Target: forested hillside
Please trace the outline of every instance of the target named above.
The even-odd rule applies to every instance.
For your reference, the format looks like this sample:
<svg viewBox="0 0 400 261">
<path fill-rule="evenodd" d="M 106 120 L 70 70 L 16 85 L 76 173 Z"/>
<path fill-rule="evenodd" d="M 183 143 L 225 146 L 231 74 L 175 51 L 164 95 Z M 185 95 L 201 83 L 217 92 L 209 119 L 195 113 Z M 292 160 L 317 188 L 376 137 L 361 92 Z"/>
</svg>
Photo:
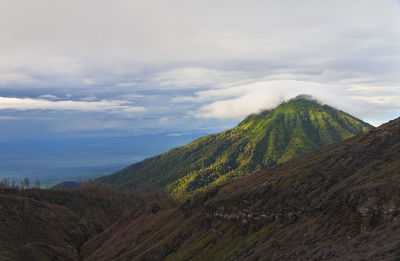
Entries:
<svg viewBox="0 0 400 261">
<path fill-rule="evenodd" d="M 308 96 L 303 95 L 283 103 L 275 109 L 248 116 L 235 128 L 213 135 L 205 136 L 194 141 L 185 146 L 176 148 L 162 154 L 132 165 L 112 175 L 99 178 L 98 182 L 113 184 L 123 189 L 163 189 L 177 197 L 186 197 L 213 186 L 248 175 L 283 162 L 329 144 L 337 142 L 368 130 L 372 126 L 341 111 L 313 100 Z"/>
</svg>

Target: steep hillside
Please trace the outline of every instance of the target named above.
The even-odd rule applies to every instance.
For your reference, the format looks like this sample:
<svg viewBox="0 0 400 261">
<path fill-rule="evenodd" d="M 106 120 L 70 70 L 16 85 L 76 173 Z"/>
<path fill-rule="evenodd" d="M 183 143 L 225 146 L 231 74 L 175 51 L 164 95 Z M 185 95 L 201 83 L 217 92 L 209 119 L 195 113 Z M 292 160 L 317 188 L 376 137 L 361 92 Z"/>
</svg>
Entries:
<svg viewBox="0 0 400 261">
<path fill-rule="evenodd" d="M 131 216 L 84 244 L 82 248 L 82 259 L 87 260 L 400 260 L 400 118 L 368 132 L 323 148 L 229 184 L 221 185 L 199 194 L 188 200 L 178 208 L 159 210 L 144 214 Z"/>
<path fill-rule="evenodd" d="M 44 190 L 36 189 L 25 190 L 7 189 L 0 189 L 0 260 L 79 260 L 80 247 L 85 241 L 101 232 L 119 219 L 126 212 L 138 205 L 143 204 L 142 201 L 125 195 L 102 188 L 86 188 L 81 190 L 71 191 Z"/>
<path fill-rule="evenodd" d="M 249 116 L 236 127 L 218 134 L 206 136 L 192 142 L 185 146 L 176 148 L 162 154 L 132 165 L 112 175 L 100 178 L 96 181 L 118 185 L 121 188 L 133 189 L 146 188 L 156 189 L 161 188 L 178 197 L 186 197 L 209 187 L 242 177 L 283 162 L 316 149 L 366 131 L 372 126 L 347 114 L 326 105 L 322 105 L 306 96 L 300 96 L 282 104 L 276 109 Z"/>
</svg>

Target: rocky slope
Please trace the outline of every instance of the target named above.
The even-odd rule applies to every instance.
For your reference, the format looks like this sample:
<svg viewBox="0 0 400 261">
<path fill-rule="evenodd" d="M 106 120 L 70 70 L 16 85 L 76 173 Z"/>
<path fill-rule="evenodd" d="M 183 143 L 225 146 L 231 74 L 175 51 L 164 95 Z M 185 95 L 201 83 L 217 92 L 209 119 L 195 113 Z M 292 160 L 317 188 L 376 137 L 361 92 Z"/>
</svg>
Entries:
<svg viewBox="0 0 400 261">
<path fill-rule="evenodd" d="M 399 118 L 369 132 L 317 150 L 229 184 L 221 185 L 192 197 L 179 207 L 166 209 L 155 207 L 150 211 L 130 216 L 116 223 L 109 229 L 84 244 L 82 248 L 81 257 L 85 260 L 400 260 L 400 118 Z"/>
<path fill-rule="evenodd" d="M 153 157 L 132 165 L 112 175 L 99 178 L 98 182 L 113 184 L 122 189 L 150 190 L 162 189 L 177 197 L 184 198 L 213 186 L 242 177 L 283 162 L 329 144 L 337 142 L 368 130 L 372 126 L 343 112 L 319 103 L 307 96 L 300 96 L 282 104 L 273 110 L 249 116 L 236 127 L 218 134 L 206 136 L 192 142 L 185 146 L 170 150 L 166 153 Z"/>
<path fill-rule="evenodd" d="M 0 189 L 0 260 L 79 260 L 80 246 L 90 238 L 98 234 L 118 220 L 127 211 L 140 205 L 142 201 L 124 194 L 101 188 L 86 188 L 81 190 L 66 191 L 31 189 L 27 190 L 7 189 Z"/>
</svg>

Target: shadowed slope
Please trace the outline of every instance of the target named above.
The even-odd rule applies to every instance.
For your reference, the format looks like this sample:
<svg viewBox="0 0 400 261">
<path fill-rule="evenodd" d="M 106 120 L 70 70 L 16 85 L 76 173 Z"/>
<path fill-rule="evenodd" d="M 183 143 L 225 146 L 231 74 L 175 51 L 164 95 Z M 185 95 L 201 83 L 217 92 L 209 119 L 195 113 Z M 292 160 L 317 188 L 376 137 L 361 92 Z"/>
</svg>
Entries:
<svg viewBox="0 0 400 261">
<path fill-rule="evenodd" d="M 46 190 L 34 189 L 27 190 L 5 189 L 0 189 L 0 260 L 79 260 L 80 246 L 90 238 L 101 232 L 119 219 L 123 213 L 141 203 L 141 201 L 118 192 L 114 192 L 103 188 L 86 188 L 81 190 L 69 191 Z"/>
</svg>

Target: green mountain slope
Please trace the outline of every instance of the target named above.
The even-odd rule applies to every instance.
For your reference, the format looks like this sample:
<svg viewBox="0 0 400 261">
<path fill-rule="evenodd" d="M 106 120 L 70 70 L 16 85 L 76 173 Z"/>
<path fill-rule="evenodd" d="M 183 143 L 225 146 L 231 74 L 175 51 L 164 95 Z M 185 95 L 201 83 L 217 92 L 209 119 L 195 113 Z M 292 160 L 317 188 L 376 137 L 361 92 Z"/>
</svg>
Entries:
<svg viewBox="0 0 400 261">
<path fill-rule="evenodd" d="M 82 260 L 171 260 L 175 261 L 198 260 L 269 260 L 273 261 L 346 260 L 359 261 L 363 260 L 386 261 L 400 260 L 400 117 L 364 134 L 336 143 L 228 184 L 221 185 L 196 195 L 175 208 L 159 208 L 157 212 L 151 211 L 132 216 L 113 225 L 112 229 L 86 242 L 81 249 Z"/>
<path fill-rule="evenodd" d="M 372 126 L 343 112 L 326 105 L 321 104 L 303 95 L 283 103 L 273 110 L 267 111 L 249 116 L 236 127 L 218 134 L 202 137 L 184 146 L 173 149 L 165 153 L 132 165 L 112 175 L 99 178 L 98 182 L 114 184 L 123 189 L 138 189 L 142 188 L 163 189 L 177 197 L 185 197 L 215 185 L 247 175 L 286 161 L 315 149 L 350 137 L 369 130 Z"/>
</svg>

